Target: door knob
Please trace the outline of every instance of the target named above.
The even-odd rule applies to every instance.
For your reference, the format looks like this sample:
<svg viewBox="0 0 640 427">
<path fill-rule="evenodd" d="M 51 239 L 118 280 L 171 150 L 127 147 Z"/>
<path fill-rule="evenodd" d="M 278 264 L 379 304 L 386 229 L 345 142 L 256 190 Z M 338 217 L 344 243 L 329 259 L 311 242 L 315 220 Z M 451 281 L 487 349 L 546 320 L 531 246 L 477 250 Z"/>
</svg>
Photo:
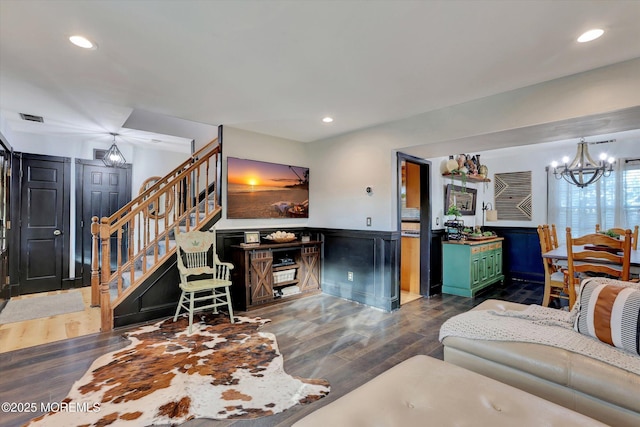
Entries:
<svg viewBox="0 0 640 427">
<path fill-rule="evenodd" d="M 56 230 L 52 233 L 56 236 L 60 235 L 62 234 L 60 230 Z"/>
</svg>

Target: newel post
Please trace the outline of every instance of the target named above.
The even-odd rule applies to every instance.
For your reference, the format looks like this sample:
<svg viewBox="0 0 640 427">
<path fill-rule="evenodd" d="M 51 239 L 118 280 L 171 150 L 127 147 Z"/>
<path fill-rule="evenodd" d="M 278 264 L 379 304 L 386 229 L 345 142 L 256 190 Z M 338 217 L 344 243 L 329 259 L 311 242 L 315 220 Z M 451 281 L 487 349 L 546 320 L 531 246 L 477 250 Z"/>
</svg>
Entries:
<svg viewBox="0 0 640 427">
<path fill-rule="evenodd" d="M 111 299 L 109 285 L 111 272 L 110 263 L 110 236 L 108 218 L 104 217 L 101 220 L 100 229 L 101 251 L 101 272 L 100 295 L 101 317 L 101 331 L 109 331 L 113 329 L 113 314 L 111 306 Z"/>
<path fill-rule="evenodd" d="M 96 307 L 100 305 L 100 280 L 99 273 L 100 269 L 99 250 L 99 230 L 100 224 L 98 223 L 99 219 L 97 216 L 93 216 L 91 220 L 92 247 L 91 264 L 91 306 Z"/>
</svg>

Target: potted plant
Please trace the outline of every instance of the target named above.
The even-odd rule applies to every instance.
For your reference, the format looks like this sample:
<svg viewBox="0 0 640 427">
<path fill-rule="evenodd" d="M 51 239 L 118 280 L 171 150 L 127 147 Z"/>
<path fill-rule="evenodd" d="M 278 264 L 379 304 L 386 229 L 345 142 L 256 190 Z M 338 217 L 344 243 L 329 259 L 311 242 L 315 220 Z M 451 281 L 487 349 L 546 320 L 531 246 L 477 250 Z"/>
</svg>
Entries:
<svg viewBox="0 0 640 427">
<path fill-rule="evenodd" d="M 457 206 L 453 205 L 451 205 L 448 209 L 446 213 L 448 215 L 450 215 L 454 216 L 454 219 L 457 220 L 458 216 L 461 216 L 461 212 Z"/>
</svg>

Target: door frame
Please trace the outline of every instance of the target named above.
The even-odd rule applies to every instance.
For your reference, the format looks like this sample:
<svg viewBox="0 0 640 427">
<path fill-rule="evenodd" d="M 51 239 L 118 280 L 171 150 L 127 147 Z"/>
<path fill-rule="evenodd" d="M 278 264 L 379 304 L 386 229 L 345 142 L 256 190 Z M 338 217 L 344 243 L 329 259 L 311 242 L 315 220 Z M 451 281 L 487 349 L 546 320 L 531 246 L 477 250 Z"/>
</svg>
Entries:
<svg viewBox="0 0 640 427">
<path fill-rule="evenodd" d="M 402 224 L 402 171 L 401 166 L 403 161 L 420 165 L 420 276 L 420 293 L 422 296 L 429 297 L 433 296 L 431 292 L 431 242 L 432 238 L 431 221 L 431 190 L 430 186 L 431 176 L 431 162 L 427 160 L 406 154 L 401 152 L 397 152 L 397 230 L 401 232 Z M 400 263 L 401 258 L 401 253 L 398 259 Z"/>
<path fill-rule="evenodd" d="M 14 231 L 18 226 L 18 232 L 13 231 L 10 239 L 11 249 L 11 255 L 9 261 L 9 269 L 11 281 L 11 296 L 16 296 L 21 294 L 22 275 L 20 269 L 23 253 L 21 245 L 22 237 L 22 208 L 23 166 L 23 159 L 57 162 L 63 163 L 63 216 L 62 223 L 63 227 L 62 266 L 61 289 L 68 289 L 73 287 L 73 281 L 69 281 L 70 245 L 70 186 L 71 158 L 67 157 L 43 155 L 30 153 L 14 152 L 11 168 L 12 179 L 11 184 L 11 218 L 13 218 L 11 226 Z"/>
<path fill-rule="evenodd" d="M 0 247 L 0 311 L 10 298 L 10 273 L 9 268 L 10 254 L 9 249 L 11 242 L 11 205 L 11 167 L 13 159 L 13 149 L 2 133 L 0 131 L 0 149 L 5 153 L 6 169 L 3 170 L 5 182 L 4 193 L 2 196 L 5 199 L 1 202 L 5 203 L 5 217 L 0 219 L 5 222 L 0 226 L 4 228 L 4 239 L 5 237 L 4 247 Z"/>
<path fill-rule="evenodd" d="M 84 205 L 84 200 L 83 195 L 84 185 L 83 174 L 85 165 L 94 166 L 100 166 L 107 170 L 111 170 L 112 168 L 105 166 L 103 160 L 79 159 L 75 159 L 76 166 L 75 167 L 76 178 L 75 193 L 76 197 L 75 204 L 75 213 L 76 217 L 75 226 L 75 250 L 74 259 L 75 279 L 78 287 L 86 286 L 90 286 L 90 282 L 87 284 L 84 283 L 84 277 L 82 269 L 83 265 L 83 238 L 82 227 L 91 227 L 91 224 L 82 224 L 82 217 Z M 126 180 L 126 187 L 128 191 L 128 201 L 132 200 L 132 163 L 127 163 L 120 168 L 127 171 Z M 91 259 L 88 263 L 91 264 Z"/>
</svg>

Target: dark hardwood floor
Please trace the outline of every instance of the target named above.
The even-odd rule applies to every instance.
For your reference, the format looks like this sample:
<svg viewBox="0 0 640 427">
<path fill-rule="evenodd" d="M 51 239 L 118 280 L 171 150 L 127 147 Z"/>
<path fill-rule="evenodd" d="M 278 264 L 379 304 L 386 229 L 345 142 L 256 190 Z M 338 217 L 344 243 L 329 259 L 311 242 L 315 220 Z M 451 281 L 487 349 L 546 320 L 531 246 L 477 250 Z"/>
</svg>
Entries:
<svg viewBox="0 0 640 427">
<path fill-rule="evenodd" d="M 504 286 L 494 285 L 474 298 L 440 295 L 407 303 L 399 310 L 389 313 L 326 295 L 318 295 L 252 311 L 248 315 L 272 319 L 262 330 L 276 335 L 287 373 L 307 378 L 326 378 L 331 384 L 331 393 L 320 401 L 307 405 L 298 405 L 280 414 L 253 420 L 220 421 L 201 419 L 182 424 L 189 427 L 216 426 L 288 426 L 305 415 L 351 391 L 389 368 L 414 355 L 425 354 L 442 359 L 443 353 L 438 337 L 441 324 L 452 316 L 465 311 L 489 298 L 494 298 L 529 304 L 541 304 L 543 285 L 518 282 Z M 74 381 L 80 378 L 98 356 L 125 346 L 127 341 L 120 336 L 131 327 L 0 354 L 0 402 L 11 402 L 58 402 L 66 396 Z M 0 419 L 0 427 L 17 427 L 39 413 L 3 413 Z"/>
</svg>

